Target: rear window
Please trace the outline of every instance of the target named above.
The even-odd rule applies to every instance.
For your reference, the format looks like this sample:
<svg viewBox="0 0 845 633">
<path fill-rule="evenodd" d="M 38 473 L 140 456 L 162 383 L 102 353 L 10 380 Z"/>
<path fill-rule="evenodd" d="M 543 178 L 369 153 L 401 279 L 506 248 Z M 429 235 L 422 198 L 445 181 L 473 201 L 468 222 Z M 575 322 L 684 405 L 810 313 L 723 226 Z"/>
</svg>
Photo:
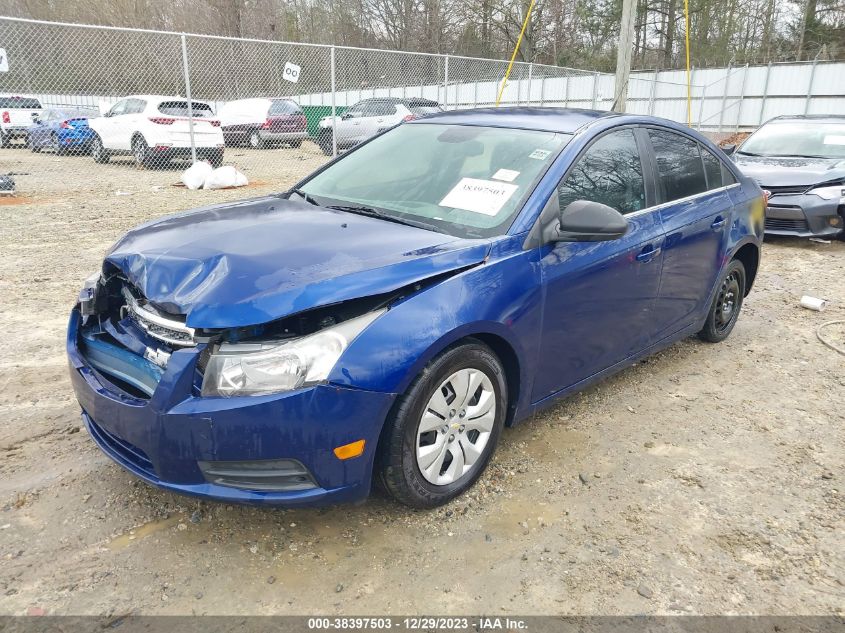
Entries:
<svg viewBox="0 0 845 633">
<path fill-rule="evenodd" d="M 407 106 L 410 111 L 415 114 L 421 115 L 438 112 L 442 112 L 442 108 L 435 102 L 424 100 L 411 100 L 407 102 Z"/>
<path fill-rule="evenodd" d="M 685 198 L 708 190 L 703 164 L 697 143 L 689 138 L 668 131 L 649 129 L 648 132 L 653 146 L 665 202 Z"/>
<path fill-rule="evenodd" d="M 158 108 L 159 112 L 168 116 L 185 117 L 189 115 L 187 101 L 167 101 L 161 103 Z M 212 107 L 205 103 L 193 102 L 192 107 L 193 116 L 199 118 L 208 118 L 213 116 L 213 112 Z"/>
<path fill-rule="evenodd" d="M 42 106 L 38 100 L 33 98 L 11 97 L 0 97 L 0 108 L 7 109 L 41 109 Z"/>
<path fill-rule="evenodd" d="M 270 116 L 274 116 L 294 114 L 301 114 L 302 112 L 301 108 L 295 103 L 291 101 L 281 100 L 272 102 L 270 109 L 268 113 Z"/>
</svg>

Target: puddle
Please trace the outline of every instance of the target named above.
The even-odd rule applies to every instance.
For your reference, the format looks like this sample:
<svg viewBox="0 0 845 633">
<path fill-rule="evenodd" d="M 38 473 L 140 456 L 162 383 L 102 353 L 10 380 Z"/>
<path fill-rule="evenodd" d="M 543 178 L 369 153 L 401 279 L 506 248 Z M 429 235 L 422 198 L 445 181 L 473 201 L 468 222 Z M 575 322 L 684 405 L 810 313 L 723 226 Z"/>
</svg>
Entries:
<svg viewBox="0 0 845 633">
<path fill-rule="evenodd" d="M 107 544 L 107 547 L 112 550 L 118 550 L 123 549 L 142 539 L 153 534 L 177 525 L 180 521 L 185 520 L 183 516 L 178 515 L 167 518 L 146 523 L 130 530 L 126 533 L 116 537 Z"/>
</svg>

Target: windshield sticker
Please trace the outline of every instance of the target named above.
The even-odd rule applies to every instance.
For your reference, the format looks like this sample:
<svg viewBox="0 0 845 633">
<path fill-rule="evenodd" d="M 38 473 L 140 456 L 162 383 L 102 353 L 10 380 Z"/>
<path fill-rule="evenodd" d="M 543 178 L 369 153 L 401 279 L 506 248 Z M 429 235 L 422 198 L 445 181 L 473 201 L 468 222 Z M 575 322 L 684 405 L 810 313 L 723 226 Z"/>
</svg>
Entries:
<svg viewBox="0 0 845 633">
<path fill-rule="evenodd" d="M 845 145 L 845 135 L 828 135 L 824 137 L 823 144 L 828 145 Z"/>
<path fill-rule="evenodd" d="M 508 182 L 512 182 L 518 177 L 520 172 L 513 170 L 503 168 L 498 170 L 492 177 L 493 179 Z"/>
<path fill-rule="evenodd" d="M 440 206 L 460 209 L 491 216 L 497 215 L 504 205 L 519 187 L 518 185 L 471 178 L 463 178 L 446 196 L 439 204 Z"/>
<path fill-rule="evenodd" d="M 540 160 L 546 159 L 551 153 L 551 151 L 542 149 L 536 149 L 529 154 L 529 158 Z"/>
</svg>

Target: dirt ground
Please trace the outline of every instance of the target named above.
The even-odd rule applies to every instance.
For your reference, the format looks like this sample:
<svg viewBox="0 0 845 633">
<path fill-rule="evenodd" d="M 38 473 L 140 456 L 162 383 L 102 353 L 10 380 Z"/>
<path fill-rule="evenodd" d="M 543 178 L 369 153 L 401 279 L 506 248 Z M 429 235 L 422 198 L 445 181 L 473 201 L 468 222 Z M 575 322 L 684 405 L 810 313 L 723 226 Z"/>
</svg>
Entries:
<svg viewBox="0 0 845 633">
<path fill-rule="evenodd" d="M 325 160 L 310 142 L 298 150 L 227 150 L 226 163 L 238 166 L 255 184 L 244 190 L 208 192 L 174 188 L 179 169 L 139 171 L 122 161 L 96 166 L 89 157 L 58 157 L 14 149 L 0 151 L 0 173 L 15 172 L 22 201 L 0 201 L 0 502 L 0 614 L 70 614 L 420 614 L 845 614 L 845 359 L 816 340 L 815 327 L 827 320 L 845 318 L 845 241 L 768 240 L 756 284 L 731 339 L 717 346 L 686 340 L 505 433 L 489 471 L 469 494 L 435 511 L 411 511 L 376 493 L 363 505 L 314 510 L 258 509 L 202 502 L 152 489 L 123 471 L 97 449 L 83 428 L 67 376 L 64 342 L 67 315 L 83 279 L 97 268 L 106 249 L 132 225 L 181 209 L 283 189 Z M 797 306 L 803 293 L 828 298 L 830 309 L 818 314 Z M 830 331 L 843 345 L 845 329 Z"/>
</svg>

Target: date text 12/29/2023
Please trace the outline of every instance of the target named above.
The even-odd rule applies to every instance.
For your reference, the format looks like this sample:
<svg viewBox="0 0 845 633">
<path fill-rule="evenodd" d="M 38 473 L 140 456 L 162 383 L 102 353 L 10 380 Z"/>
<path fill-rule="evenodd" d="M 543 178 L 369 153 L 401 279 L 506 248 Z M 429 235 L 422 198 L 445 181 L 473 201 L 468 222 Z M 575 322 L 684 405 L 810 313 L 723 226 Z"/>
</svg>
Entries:
<svg viewBox="0 0 845 633">
<path fill-rule="evenodd" d="M 309 618 L 307 624 L 308 630 L 417 630 L 436 631 L 459 630 L 490 631 L 500 630 L 504 631 L 527 630 L 527 622 L 523 619 L 507 617 L 450 617 L 417 616 L 413 617 L 336 617 L 332 618 L 320 617 Z"/>
</svg>

